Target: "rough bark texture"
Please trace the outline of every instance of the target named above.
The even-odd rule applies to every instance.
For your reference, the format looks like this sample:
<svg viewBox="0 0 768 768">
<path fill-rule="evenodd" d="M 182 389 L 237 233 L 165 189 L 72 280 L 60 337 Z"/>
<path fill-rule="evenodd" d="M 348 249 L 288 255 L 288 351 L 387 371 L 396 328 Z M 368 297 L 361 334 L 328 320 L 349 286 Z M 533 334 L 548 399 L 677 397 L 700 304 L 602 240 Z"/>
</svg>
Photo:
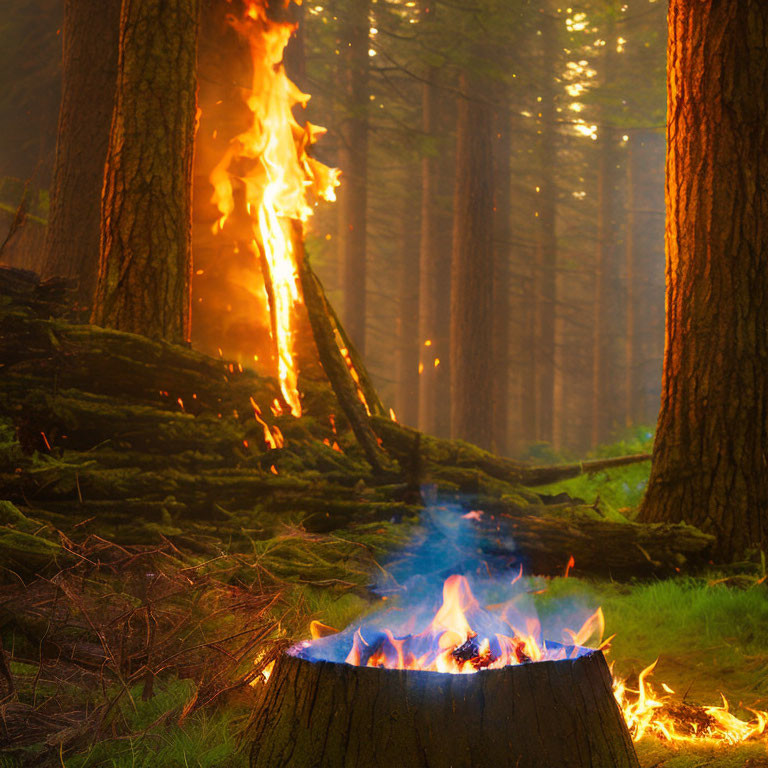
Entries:
<svg viewBox="0 0 768 768">
<path fill-rule="evenodd" d="M 541 20 L 543 61 L 547 71 L 543 81 L 539 116 L 540 126 L 537 147 L 539 170 L 537 196 L 536 263 L 535 273 L 536 309 L 536 346 L 535 387 L 537 391 L 536 402 L 536 439 L 551 443 L 554 437 L 555 371 L 556 280 L 557 258 L 557 236 L 556 232 L 557 192 L 555 169 L 557 158 L 557 117 L 555 102 L 556 75 L 550 70 L 557 65 L 557 17 L 543 13 Z"/>
<path fill-rule="evenodd" d="M 662 174 L 664 151 L 664 135 L 647 131 L 636 131 L 631 134 L 628 149 L 628 184 L 626 278 L 627 291 L 626 312 L 626 381 L 625 386 L 626 408 L 625 419 L 627 424 L 651 424 L 657 419 L 663 350 L 663 278 L 664 212 Z"/>
<path fill-rule="evenodd" d="M 108 150 L 102 211 L 100 267 L 93 321 L 98 324 L 179 343 L 189 340 L 191 260 L 191 180 L 196 114 L 196 61 L 199 0 L 124 0 L 120 24 L 120 54 L 115 107 Z"/>
<path fill-rule="evenodd" d="M 59 116 L 55 166 L 42 272 L 43 277 L 60 276 L 78 280 L 78 300 L 87 307 L 92 304 L 99 267 L 99 237 L 101 200 L 117 73 L 120 0 L 66 0 L 63 30 L 63 88 Z"/>
<path fill-rule="evenodd" d="M 765 548 L 768 529 L 768 489 L 766 415 L 768 403 L 768 273 L 768 175 L 766 168 L 768 141 L 768 6 L 761 0 L 699 2 L 695 0 L 672 0 L 669 10 L 667 194 L 667 316 L 662 401 L 648 491 L 641 509 L 642 520 L 685 520 L 717 535 L 718 553 L 725 557 L 738 555 L 753 547 Z"/>
<path fill-rule="evenodd" d="M 492 108 L 484 96 L 487 90 L 483 82 L 463 74 L 458 109 L 453 243 L 451 275 L 451 427 L 453 436 L 472 442 L 482 447 L 490 447 L 493 432 L 492 385 L 493 276 L 493 199 Z"/>
<path fill-rule="evenodd" d="M 446 179 L 449 154 L 446 139 L 441 130 L 445 122 L 438 68 L 434 67 L 427 74 L 427 80 L 422 87 L 422 127 L 424 134 L 434 142 L 434 148 L 422 158 L 420 266 L 420 315 L 419 326 L 420 362 L 419 429 L 444 438 L 450 435 L 450 301 L 451 279 L 450 275 L 451 241 L 450 205 L 444 198 L 446 189 L 450 188 Z M 441 362 L 438 366 L 434 365 L 435 358 Z"/>
<path fill-rule="evenodd" d="M 344 15 L 344 26 L 340 48 L 342 52 L 340 76 L 342 80 L 344 116 L 339 127 L 339 166 L 342 171 L 342 182 L 338 192 L 339 228 L 339 254 L 343 278 L 344 311 L 343 316 L 346 329 L 360 353 L 365 355 L 367 223 L 367 188 L 369 44 L 369 0 L 356 0 Z"/>
<path fill-rule="evenodd" d="M 310 662 L 285 654 L 277 660 L 253 727 L 252 768 L 370 768 L 374 766 L 426 768 L 636 768 L 638 763 L 628 731 L 611 692 L 611 677 L 601 651 L 573 660 L 527 664 L 463 675 L 387 670 L 323 662 Z"/>
</svg>

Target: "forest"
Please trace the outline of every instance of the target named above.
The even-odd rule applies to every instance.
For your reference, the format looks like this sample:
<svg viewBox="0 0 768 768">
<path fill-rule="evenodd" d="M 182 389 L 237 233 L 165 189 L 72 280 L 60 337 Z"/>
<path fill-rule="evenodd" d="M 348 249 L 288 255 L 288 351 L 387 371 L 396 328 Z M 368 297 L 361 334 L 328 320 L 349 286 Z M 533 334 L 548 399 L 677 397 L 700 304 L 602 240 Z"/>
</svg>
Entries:
<svg viewBox="0 0 768 768">
<path fill-rule="evenodd" d="M 768 5 L 758 0 L 347 0 L 6 0 L 0 20 L 0 767 L 401 768 L 768 768 L 768 123 Z"/>
</svg>

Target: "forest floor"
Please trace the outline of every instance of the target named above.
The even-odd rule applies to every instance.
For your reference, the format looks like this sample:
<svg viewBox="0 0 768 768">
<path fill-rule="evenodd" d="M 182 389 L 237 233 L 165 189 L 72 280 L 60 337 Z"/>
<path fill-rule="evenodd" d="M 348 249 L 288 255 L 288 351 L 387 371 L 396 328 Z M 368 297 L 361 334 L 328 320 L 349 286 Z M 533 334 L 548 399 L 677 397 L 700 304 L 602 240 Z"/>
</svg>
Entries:
<svg viewBox="0 0 768 768">
<path fill-rule="evenodd" d="M 2 592 L 4 613 L 13 607 L 46 624 L 38 649 L 13 632 L 2 635 L 11 662 L 7 672 L 16 696 L 3 705 L 3 715 L 10 723 L 16 708 L 24 707 L 26 744 L 0 755 L 0 766 L 47 765 L 70 768 L 245 767 L 248 763 L 247 725 L 262 679 L 259 673 L 270 657 L 291 642 L 306 637 L 312 619 L 343 628 L 377 605 L 367 586 L 391 553 L 402 547 L 411 526 L 380 523 L 352 532 L 321 535 L 286 526 L 279 536 L 258 542 L 243 532 L 241 541 L 218 542 L 219 554 L 207 558 L 182 555 L 160 534 L 155 545 L 124 549 L 93 536 L 77 534 L 86 524 L 66 532 L 69 549 L 82 559 L 57 576 L 36 582 L 22 592 L 7 585 Z M 617 675 L 631 679 L 658 658 L 651 681 L 658 691 L 662 681 L 693 704 L 719 704 L 722 692 L 736 711 L 749 716 L 743 707 L 768 709 L 768 591 L 758 569 L 628 583 L 578 577 L 578 564 L 569 578 L 537 578 L 530 583 L 540 615 L 569 598 L 604 610 L 607 635 L 615 634 L 608 656 Z M 637 744 L 642 768 L 767 768 L 766 740 L 739 746 L 671 744 L 648 735 Z M 559 485 L 578 485 L 583 498 L 612 498 L 618 513 L 632 515 L 629 505 L 642 490 L 643 468 L 633 467 Z M 146 654 L 154 656 L 154 675 L 132 674 Z M 46 634 L 58 646 L 57 658 L 43 652 Z M 156 635 L 154 650 L 145 640 L 149 632 Z M 13 513 L 9 505 L 2 509 L 6 519 Z"/>
<path fill-rule="evenodd" d="M 245 768 L 248 763 L 248 723 L 263 683 L 262 670 L 288 645 L 307 636 L 313 619 L 343 629 L 382 603 L 371 588 L 395 557 L 402 561 L 420 530 L 420 508 L 407 470 L 373 477 L 342 418 L 328 418 L 328 387 L 307 384 L 308 415 L 298 419 L 271 409 L 274 384 L 230 363 L 125 334 L 77 324 L 68 319 L 56 288 L 13 274 L 0 284 L 0 358 L 6 366 L 0 381 L 0 768 Z M 764 564 L 754 563 L 692 576 L 618 581 L 588 577 L 577 561 L 568 578 L 535 577 L 528 588 L 541 616 L 568 599 L 604 611 L 616 674 L 631 681 L 658 657 L 653 677 L 693 703 L 715 706 L 723 692 L 737 713 L 750 717 L 745 707 L 768 709 L 768 598 Z M 568 521 L 580 515 L 618 523 L 632 518 L 648 477 L 647 461 L 537 489 L 539 495 L 459 462 L 459 448 L 429 469 L 435 486 L 457 493 L 473 492 L 473 505 L 501 505 L 522 517 L 558 513 L 552 501 L 566 496 Z M 643 768 L 768 768 L 765 739 L 742 746 L 670 746 L 648 735 L 637 745 Z M 599 457 L 648 452 L 651 434 L 639 429 L 621 443 L 601 449 Z M 529 452 L 535 462 L 563 460 L 539 445 Z M 270 448 L 263 445 L 268 435 L 286 443 Z"/>
</svg>

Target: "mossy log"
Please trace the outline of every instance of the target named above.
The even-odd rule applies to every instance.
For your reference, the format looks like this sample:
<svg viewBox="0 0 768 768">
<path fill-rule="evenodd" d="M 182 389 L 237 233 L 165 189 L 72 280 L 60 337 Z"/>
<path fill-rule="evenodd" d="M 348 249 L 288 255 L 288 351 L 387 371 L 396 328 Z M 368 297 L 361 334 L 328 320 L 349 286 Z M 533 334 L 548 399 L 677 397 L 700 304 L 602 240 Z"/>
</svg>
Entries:
<svg viewBox="0 0 768 768">
<path fill-rule="evenodd" d="M 386 450 L 396 457 L 402 463 L 414 460 L 414 453 L 418 450 L 425 473 L 429 473 L 431 464 L 437 467 L 451 466 L 464 469 L 477 469 L 489 476 L 505 482 L 530 487 L 545 485 L 577 476 L 581 474 L 597 472 L 650 460 L 650 454 L 640 454 L 591 460 L 561 465 L 533 466 L 501 457 L 459 440 L 446 440 L 426 435 L 382 417 L 374 416 L 371 421 Z"/>
<path fill-rule="evenodd" d="M 510 565 L 522 564 L 528 573 L 561 575 L 572 556 L 575 562 L 575 573 L 597 574 L 617 578 L 675 574 L 683 569 L 707 565 L 715 538 L 685 524 L 659 524 L 651 525 L 610 521 L 590 517 L 573 510 L 571 514 L 514 516 L 503 514 L 474 522 L 480 537 L 479 546 L 485 554 L 508 559 Z"/>
<path fill-rule="evenodd" d="M 277 660 L 253 723 L 251 768 L 368 768 L 375 766 L 425 768 L 638 768 L 638 761 L 627 728 L 612 693 L 610 673 L 600 650 L 576 659 L 533 663 L 463 675 L 389 670 L 320 661 L 312 662 L 286 654 Z"/>
</svg>

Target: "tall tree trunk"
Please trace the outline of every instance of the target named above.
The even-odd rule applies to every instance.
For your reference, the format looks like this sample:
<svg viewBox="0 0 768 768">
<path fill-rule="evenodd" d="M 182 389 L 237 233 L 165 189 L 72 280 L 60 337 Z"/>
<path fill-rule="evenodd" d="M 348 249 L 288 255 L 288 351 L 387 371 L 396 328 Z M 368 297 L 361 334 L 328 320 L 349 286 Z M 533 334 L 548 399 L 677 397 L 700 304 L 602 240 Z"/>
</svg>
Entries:
<svg viewBox="0 0 768 768">
<path fill-rule="evenodd" d="M 509 95 L 505 91 L 503 104 L 498 107 L 494 116 L 495 133 L 494 142 L 494 263 L 493 290 L 493 366 L 493 432 L 492 445 L 495 452 L 504 455 L 509 451 L 509 390 L 510 368 L 510 286 L 511 232 L 511 113 L 509 105 Z"/>
<path fill-rule="evenodd" d="M 617 385 L 620 335 L 617 328 L 619 320 L 619 305 L 618 294 L 620 287 L 618 275 L 619 255 L 618 203 L 617 198 L 619 157 L 618 152 L 618 130 L 610 124 L 610 117 L 604 109 L 599 131 L 598 206 L 598 226 L 595 277 L 593 335 L 592 429 L 591 442 L 593 448 L 609 438 L 618 425 L 621 411 Z M 604 57 L 604 85 L 610 87 L 613 80 L 616 54 L 613 33 L 610 29 Z"/>
<path fill-rule="evenodd" d="M 450 358 L 451 224 L 450 203 L 444 199 L 450 168 L 448 145 L 442 127 L 447 123 L 438 67 L 429 69 L 422 91 L 422 127 L 424 135 L 434 143 L 421 160 L 421 208 L 419 328 L 420 360 L 419 426 L 422 431 L 441 437 L 450 436 Z"/>
<path fill-rule="evenodd" d="M 342 182 L 338 194 L 339 228 L 339 253 L 343 277 L 344 321 L 346 330 L 361 355 L 365 354 L 366 301 L 367 191 L 369 44 L 369 16 L 370 0 L 355 0 L 345 13 L 340 44 L 340 78 L 343 90 L 344 114 L 340 127 L 339 165 L 342 171 Z"/>
<path fill-rule="evenodd" d="M 668 73 L 667 185 L 666 189 L 667 317 L 662 400 L 648 490 L 640 511 L 643 521 L 684 520 L 716 535 L 718 555 L 725 558 L 742 555 L 750 548 L 764 548 L 768 542 L 768 325 L 765 318 L 768 305 L 768 175 L 765 162 L 768 150 L 768 6 L 761 0 L 726 1 L 671 0 L 669 10 Z"/>
<path fill-rule="evenodd" d="M 538 202 L 537 211 L 536 292 L 537 363 L 535 374 L 535 384 L 537 392 L 536 439 L 552 443 L 554 435 L 554 418 L 556 291 L 557 245 L 556 225 L 557 193 L 555 170 L 557 150 L 556 146 L 555 73 L 553 69 L 557 63 L 557 18 L 544 13 L 541 18 L 542 40 L 542 56 L 545 72 L 542 82 L 538 116 L 539 124 L 538 147 L 539 177 L 537 195 Z"/>
<path fill-rule="evenodd" d="M 419 375 L 418 370 L 420 353 L 419 334 L 419 243 L 420 236 L 418 215 L 419 209 L 414 193 L 419 186 L 410 167 L 406 172 L 407 187 L 402 194 L 402 210 L 400 218 L 400 279 L 397 345 L 397 371 L 396 410 L 399 421 L 414 428 L 418 425 L 419 405 Z"/>
<path fill-rule="evenodd" d="M 93 323 L 180 343 L 189 340 L 191 257 L 191 179 L 196 116 L 196 62 L 199 0 L 124 0 L 120 24 L 120 48 L 115 109 L 110 135 L 102 211 L 100 267 Z"/>
<path fill-rule="evenodd" d="M 78 301 L 87 307 L 92 304 L 99 267 L 99 230 L 101 198 L 104 180 L 104 169 L 113 110 L 117 71 L 120 0 L 65 0 L 63 38 L 63 86 L 59 116 L 55 166 L 44 258 L 43 277 L 62 276 L 78 280 Z"/>
<path fill-rule="evenodd" d="M 627 168 L 628 184 L 626 262 L 627 267 L 625 420 L 627 425 L 652 423 L 657 415 L 660 375 L 663 353 L 663 251 L 664 233 L 662 176 L 663 172 L 664 136 L 650 131 L 634 131 L 629 139 Z"/>
<path fill-rule="evenodd" d="M 487 448 L 491 445 L 493 430 L 492 341 L 493 319 L 493 164 L 492 143 L 493 117 L 491 104 L 484 99 L 487 89 L 481 79 L 462 73 L 458 111 L 451 293 L 451 419 L 453 435 Z"/>
</svg>

